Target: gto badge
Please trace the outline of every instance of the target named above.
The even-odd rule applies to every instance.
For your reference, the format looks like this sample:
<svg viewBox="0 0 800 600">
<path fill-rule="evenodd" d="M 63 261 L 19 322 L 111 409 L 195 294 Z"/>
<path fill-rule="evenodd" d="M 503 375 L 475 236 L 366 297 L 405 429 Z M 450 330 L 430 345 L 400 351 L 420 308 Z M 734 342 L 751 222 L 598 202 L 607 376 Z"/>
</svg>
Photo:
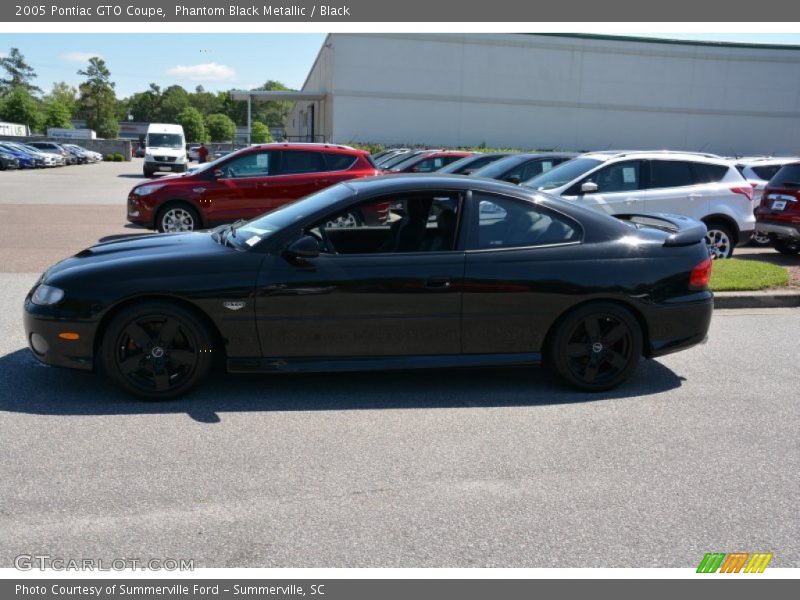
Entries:
<svg viewBox="0 0 800 600">
<path fill-rule="evenodd" d="M 230 310 L 235 311 L 239 310 L 245 307 L 246 303 L 245 301 L 227 301 L 223 303 L 224 307 Z"/>
</svg>

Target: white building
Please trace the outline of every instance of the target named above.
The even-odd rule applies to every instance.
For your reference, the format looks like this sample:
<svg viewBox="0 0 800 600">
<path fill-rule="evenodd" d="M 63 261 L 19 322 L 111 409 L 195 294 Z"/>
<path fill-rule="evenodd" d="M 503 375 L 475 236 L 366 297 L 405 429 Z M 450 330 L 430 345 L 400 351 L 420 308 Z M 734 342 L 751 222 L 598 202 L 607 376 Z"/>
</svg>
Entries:
<svg viewBox="0 0 800 600">
<path fill-rule="evenodd" d="M 508 34 L 332 34 L 327 37 L 301 91 L 294 93 L 296 102 L 286 125 L 290 139 L 444 146 L 475 146 L 582 150 L 595 149 L 669 149 L 701 150 L 726 154 L 800 154 L 800 47 L 788 46 L 713 43 L 581 35 Z"/>
</svg>

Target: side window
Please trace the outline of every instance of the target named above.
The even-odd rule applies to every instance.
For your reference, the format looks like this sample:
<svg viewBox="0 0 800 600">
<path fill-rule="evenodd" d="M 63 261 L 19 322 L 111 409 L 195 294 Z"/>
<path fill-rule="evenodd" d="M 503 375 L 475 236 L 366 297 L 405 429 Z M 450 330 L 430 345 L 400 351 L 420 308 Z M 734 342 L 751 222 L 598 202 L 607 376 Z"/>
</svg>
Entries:
<svg viewBox="0 0 800 600">
<path fill-rule="evenodd" d="M 779 171 L 782 165 L 773 165 L 769 166 L 761 166 L 752 168 L 753 171 L 760 179 L 768 181 Z"/>
<path fill-rule="evenodd" d="M 274 152 L 252 152 L 231 160 L 220 167 L 223 173 L 223 178 L 235 178 L 258 177 L 274 174 Z"/>
<path fill-rule="evenodd" d="M 461 203 L 460 194 L 441 194 L 433 196 L 429 194 L 383 197 L 329 215 L 308 229 L 307 233 L 320 240 L 324 252 L 332 254 L 358 254 L 447 251 L 453 250 L 456 244 L 458 219 Z"/>
<path fill-rule="evenodd" d="M 581 181 L 577 186 L 578 190 L 583 183 L 590 182 L 595 183 L 598 187 L 597 193 L 608 193 L 634 191 L 642 189 L 642 183 L 643 161 L 635 160 L 637 161 L 626 161 L 612 164 L 597 171 Z"/>
<path fill-rule="evenodd" d="M 356 160 L 356 157 L 352 155 L 335 153 L 324 153 L 324 155 L 328 171 L 338 171 L 345 170 L 351 167 Z"/>
<path fill-rule="evenodd" d="M 692 163 L 680 161 L 652 160 L 651 163 L 651 178 L 650 189 L 680 187 L 695 185 L 695 178 L 692 169 Z"/>
<path fill-rule="evenodd" d="M 425 173 L 434 172 L 449 163 L 445 161 L 445 157 L 433 157 L 422 160 L 411 168 L 411 171 L 417 173 Z"/>
<path fill-rule="evenodd" d="M 536 246 L 575 242 L 580 240 L 579 226 L 568 218 L 529 202 L 498 196 L 486 195 L 475 193 L 473 197 L 477 202 L 478 209 L 477 240 L 474 244 L 475 249 L 485 249 Z"/>
<path fill-rule="evenodd" d="M 284 150 L 282 153 L 282 165 L 280 171 L 281 175 L 308 173 L 326 171 L 326 166 L 321 152 L 300 150 Z"/>
</svg>

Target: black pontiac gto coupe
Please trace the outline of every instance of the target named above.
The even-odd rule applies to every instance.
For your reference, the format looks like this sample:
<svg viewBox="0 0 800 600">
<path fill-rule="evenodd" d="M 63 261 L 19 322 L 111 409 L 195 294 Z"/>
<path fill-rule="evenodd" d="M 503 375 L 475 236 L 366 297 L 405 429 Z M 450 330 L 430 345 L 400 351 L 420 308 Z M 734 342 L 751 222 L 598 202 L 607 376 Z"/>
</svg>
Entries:
<svg viewBox="0 0 800 600">
<path fill-rule="evenodd" d="M 547 195 L 500 182 L 459 176 L 412 175 L 362 179 L 339 184 L 251 220 L 202 232 L 153 235 L 95 245 L 49 268 L 25 299 L 25 328 L 32 353 L 45 364 L 82 369 L 101 368 L 126 390 L 149 399 L 173 398 L 196 386 L 218 356 L 231 372 L 296 372 L 549 363 L 571 386 L 590 391 L 607 390 L 629 377 L 641 356 L 652 357 L 687 348 L 706 339 L 714 298 L 707 288 L 711 267 L 701 222 L 670 215 L 611 217 Z"/>
</svg>

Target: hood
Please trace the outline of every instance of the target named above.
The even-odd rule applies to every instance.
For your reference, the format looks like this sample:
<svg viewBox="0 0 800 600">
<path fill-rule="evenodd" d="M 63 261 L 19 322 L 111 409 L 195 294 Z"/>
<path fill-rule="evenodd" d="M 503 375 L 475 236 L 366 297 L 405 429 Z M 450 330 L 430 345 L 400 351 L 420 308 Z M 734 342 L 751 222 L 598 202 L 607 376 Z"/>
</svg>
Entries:
<svg viewBox="0 0 800 600">
<path fill-rule="evenodd" d="M 86 276 L 96 277 L 102 272 L 112 269 L 116 272 L 126 269 L 132 277 L 144 277 L 170 274 L 174 277 L 178 277 L 189 271 L 199 274 L 224 268 L 220 266 L 220 262 L 233 255 L 237 255 L 242 252 L 228 246 L 224 246 L 216 242 L 208 232 L 192 232 L 186 233 L 143 235 L 94 245 L 52 266 L 44 275 L 44 281 L 58 281 L 68 278 Z"/>
</svg>

